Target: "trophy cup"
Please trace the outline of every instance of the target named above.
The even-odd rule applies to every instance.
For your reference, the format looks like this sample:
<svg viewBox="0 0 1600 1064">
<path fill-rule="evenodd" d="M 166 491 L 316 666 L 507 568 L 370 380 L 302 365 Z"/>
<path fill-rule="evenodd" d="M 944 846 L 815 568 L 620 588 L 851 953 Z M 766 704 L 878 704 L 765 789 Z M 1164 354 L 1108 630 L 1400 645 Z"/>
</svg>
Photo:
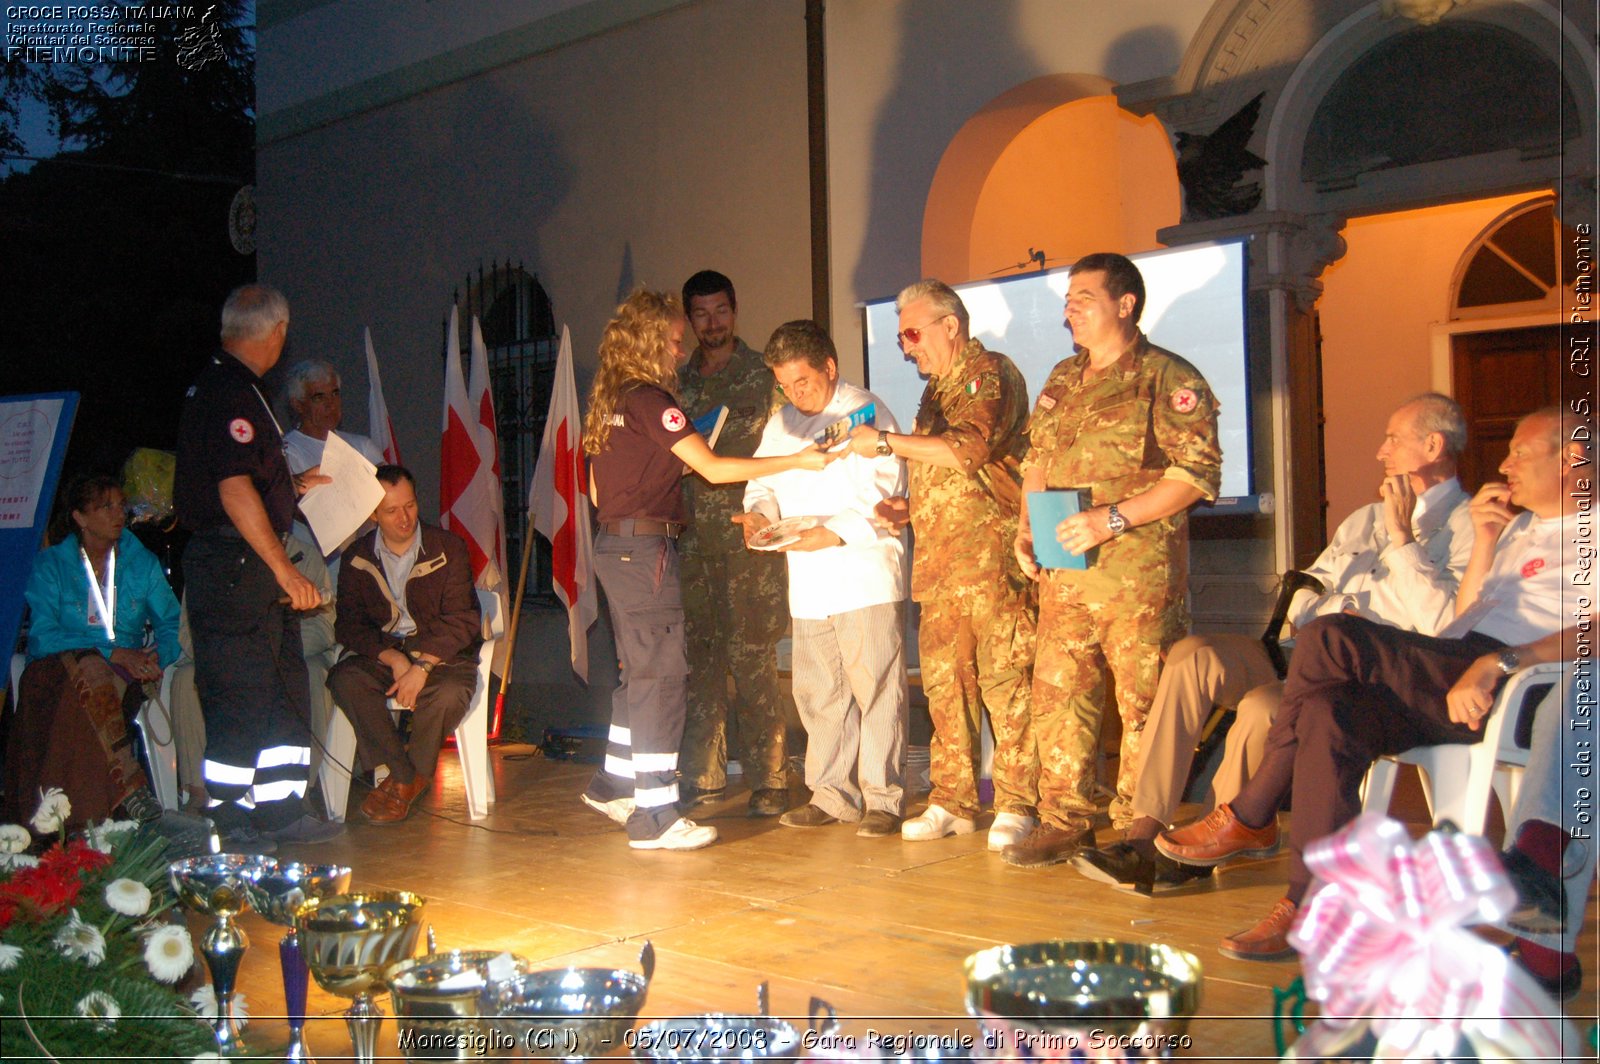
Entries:
<svg viewBox="0 0 1600 1064">
<path fill-rule="evenodd" d="M 653 945 L 646 940 L 640 951 L 641 974 L 623 970 L 572 967 L 537 971 L 513 977 L 498 984 L 494 992 L 494 1009 L 499 1029 L 505 1041 L 521 1045 L 528 1057 L 557 1057 L 574 1062 L 615 1051 L 643 1007 L 655 965 Z"/>
<path fill-rule="evenodd" d="M 634 1036 L 633 1056 L 640 1061 L 653 1061 L 659 1064 L 719 1064 L 726 1061 L 793 1061 L 804 1055 L 801 1036 L 791 1024 L 770 1014 L 768 984 L 764 982 L 757 986 L 757 1014 L 712 1013 L 656 1020 L 640 1028 Z"/>
<path fill-rule="evenodd" d="M 483 950 L 457 951 L 430 954 L 395 964 L 386 977 L 402 1037 L 400 1041 L 402 1054 L 410 1061 L 453 1060 L 458 1061 L 507 1056 L 515 1047 L 514 1040 L 500 1032 L 493 1018 L 495 997 L 501 983 L 530 971 L 530 963 L 508 952 Z"/>
<path fill-rule="evenodd" d="M 375 1060 L 377 1037 L 384 1014 L 373 994 L 386 988 L 386 973 L 393 965 L 413 955 L 422 931 L 425 899 L 408 891 L 390 891 L 367 893 L 349 893 L 308 900 L 295 919 L 310 970 L 319 985 L 328 992 L 353 999 L 352 1006 L 345 1014 L 357 1060 L 369 1064 Z"/>
<path fill-rule="evenodd" d="M 295 918 L 308 901 L 348 891 L 351 869 L 345 866 L 290 863 L 262 873 L 244 887 L 252 908 L 269 922 L 290 929 L 279 942 L 280 963 L 285 994 L 286 1016 L 290 1029 L 290 1041 L 284 1055 L 287 1064 L 315 1064 L 308 1052 L 303 1039 L 308 983 L 307 969 L 302 954 Z"/>
<path fill-rule="evenodd" d="M 233 854 L 216 854 L 175 861 L 169 867 L 169 879 L 174 892 L 186 909 L 216 918 L 199 944 L 211 974 L 217 1010 L 213 1028 L 222 1055 L 239 1055 L 245 1051 L 231 1011 L 238 967 L 249 944 L 247 933 L 233 923 L 233 916 L 250 908 L 246 886 L 263 873 L 276 870 L 277 862 L 269 857 Z"/>
<path fill-rule="evenodd" d="M 1103 941 L 1052 941 L 996 947 L 970 955 L 965 962 L 967 1012 L 978 1020 L 982 1036 L 982 1056 L 994 1059 L 1042 1061 L 1163 1059 L 1183 1043 L 1188 1020 L 1198 1006 L 1201 974 L 1199 962 L 1193 955 L 1164 945 Z"/>
</svg>

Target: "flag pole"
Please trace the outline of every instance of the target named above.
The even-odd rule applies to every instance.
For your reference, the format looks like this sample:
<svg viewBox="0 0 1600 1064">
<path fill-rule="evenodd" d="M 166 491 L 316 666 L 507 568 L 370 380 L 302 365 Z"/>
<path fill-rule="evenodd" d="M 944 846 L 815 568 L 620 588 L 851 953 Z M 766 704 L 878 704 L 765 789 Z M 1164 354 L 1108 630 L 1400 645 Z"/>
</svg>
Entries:
<svg viewBox="0 0 1600 1064">
<path fill-rule="evenodd" d="M 509 627 L 506 637 L 507 647 L 500 688 L 496 700 L 496 718 L 500 716 L 503 710 L 505 697 L 513 670 L 513 655 L 520 622 L 528 570 L 533 542 L 536 533 L 533 526 L 533 515 L 530 509 L 526 524 L 520 569 Z"/>
</svg>

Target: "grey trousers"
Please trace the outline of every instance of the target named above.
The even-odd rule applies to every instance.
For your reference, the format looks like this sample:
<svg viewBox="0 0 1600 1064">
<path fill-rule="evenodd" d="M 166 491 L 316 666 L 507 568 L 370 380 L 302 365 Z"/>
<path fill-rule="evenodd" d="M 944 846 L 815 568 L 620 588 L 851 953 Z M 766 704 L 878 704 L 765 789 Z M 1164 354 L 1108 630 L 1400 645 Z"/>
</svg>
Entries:
<svg viewBox="0 0 1600 1064">
<path fill-rule="evenodd" d="M 909 701 L 904 653 L 904 602 L 891 602 L 837 614 L 824 620 L 793 618 L 793 695 L 807 735 L 806 784 L 813 793 L 812 803 L 840 820 L 858 821 L 865 811 L 879 810 L 903 815 Z"/>
</svg>

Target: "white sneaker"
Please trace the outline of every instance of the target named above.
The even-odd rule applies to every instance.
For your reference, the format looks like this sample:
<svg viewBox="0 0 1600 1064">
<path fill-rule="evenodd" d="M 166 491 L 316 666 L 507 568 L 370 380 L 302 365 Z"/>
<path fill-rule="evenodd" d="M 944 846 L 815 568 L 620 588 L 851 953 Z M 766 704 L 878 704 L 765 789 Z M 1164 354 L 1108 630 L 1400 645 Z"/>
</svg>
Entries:
<svg viewBox="0 0 1600 1064">
<path fill-rule="evenodd" d="M 1022 841 L 1034 831 L 1038 823 L 1035 818 L 1015 813 L 999 813 L 995 817 L 987 835 L 987 846 L 988 850 L 997 852 L 1012 844 Z"/>
<path fill-rule="evenodd" d="M 951 835 L 962 835 L 971 833 L 976 829 L 973 819 L 954 816 L 939 805 L 931 804 L 919 816 L 904 821 L 901 827 L 902 839 L 910 841 L 922 841 L 938 839 Z"/>
<path fill-rule="evenodd" d="M 580 797 L 584 804 L 612 820 L 619 825 L 625 825 L 631 816 L 635 808 L 635 799 L 627 797 L 618 798 L 607 802 L 601 802 L 584 793 Z"/>
<path fill-rule="evenodd" d="M 629 846 L 635 849 L 695 850 L 709 845 L 718 839 L 718 830 L 712 825 L 697 825 L 694 821 L 681 817 L 657 837 L 648 839 L 630 839 Z"/>
</svg>

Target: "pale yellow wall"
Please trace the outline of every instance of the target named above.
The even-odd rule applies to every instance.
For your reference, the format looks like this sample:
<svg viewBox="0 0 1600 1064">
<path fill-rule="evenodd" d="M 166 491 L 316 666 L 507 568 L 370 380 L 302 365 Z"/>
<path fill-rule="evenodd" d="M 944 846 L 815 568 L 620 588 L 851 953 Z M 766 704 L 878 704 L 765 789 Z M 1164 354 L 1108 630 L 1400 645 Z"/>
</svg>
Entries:
<svg viewBox="0 0 1600 1064">
<path fill-rule="evenodd" d="M 1382 469 L 1375 458 L 1389 413 L 1409 396 L 1444 384 L 1432 377 L 1430 341 L 1432 327 L 1449 320 L 1451 276 L 1470 242 L 1504 210 L 1529 198 L 1532 193 L 1351 220 L 1343 233 L 1349 251 L 1323 274 L 1324 291 L 1318 305 L 1321 317 L 1329 532 L 1352 510 L 1374 500 Z"/>
</svg>

